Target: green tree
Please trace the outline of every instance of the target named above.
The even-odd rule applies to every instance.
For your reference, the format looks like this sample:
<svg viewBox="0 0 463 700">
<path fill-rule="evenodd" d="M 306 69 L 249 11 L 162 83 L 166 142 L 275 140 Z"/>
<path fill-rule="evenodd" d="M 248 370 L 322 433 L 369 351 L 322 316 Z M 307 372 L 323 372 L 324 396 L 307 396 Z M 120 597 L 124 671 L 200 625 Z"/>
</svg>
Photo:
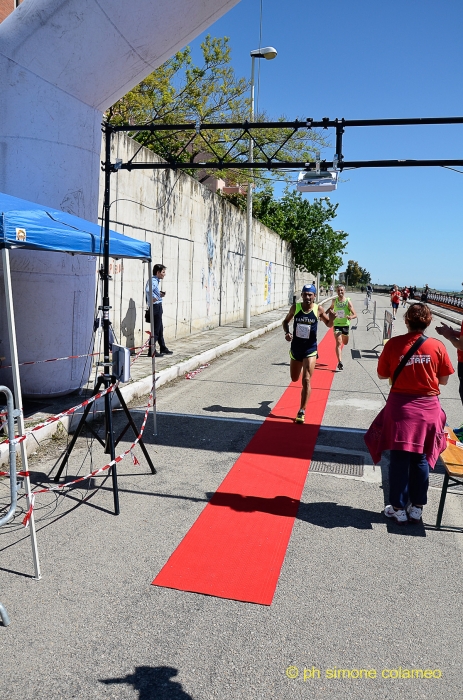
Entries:
<svg viewBox="0 0 463 700">
<path fill-rule="evenodd" d="M 328 222 L 336 217 L 337 204 L 333 205 L 325 198 L 315 200 L 311 203 L 299 193 L 286 188 L 281 199 L 275 200 L 271 187 L 267 186 L 253 196 L 253 215 L 291 244 L 296 266 L 302 271 L 319 273 L 323 279 L 329 279 L 342 263 L 341 255 L 347 244 L 346 240 L 348 236 L 347 232 L 334 230 Z"/>
<path fill-rule="evenodd" d="M 189 46 L 182 50 L 153 72 L 109 109 L 106 115 L 108 120 L 115 125 L 160 123 L 165 124 L 219 122 L 243 122 L 250 117 L 250 104 L 248 95 L 249 81 L 244 78 L 237 78 L 231 65 L 231 51 L 228 37 L 212 38 L 209 34 L 201 45 L 202 57 L 201 65 L 194 65 Z M 173 155 L 186 164 L 193 162 L 203 153 L 212 153 L 216 158 L 224 157 L 247 161 L 248 145 L 248 136 L 239 132 L 217 130 L 206 135 L 189 131 L 181 132 L 134 132 L 132 137 L 167 160 Z M 280 147 L 278 158 L 283 161 L 314 161 L 314 153 L 327 145 L 321 134 L 313 130 L 301 130 L 292 134 L 292 130 L 284 129 L 279 130 L 263 128 L 254 133 L 255 152 L 262 154 L 259 148 L 268 153 L 274 152 Z M 248 182 L 249 172 L 228 168 L 222 172 L 211 170 L 210 174 L 225 177 L 232 183 Z M 255 121 L 270 121 L 265 112 L 255 113 Z M 259 173 L 255 173 L 255 182 L 263 182 Z M 240 135 L 244 136 L 234 146 L 232 141 Z M 280 116 L 279 121 L 285 121 L 286 117 Z"/>
<path fill-rule="evenodd" d="M 371 282 L 371 276 L 369 272 L 364 268 L 360 268 L 362 273 L 359 283 L 365 285 Z"/>
<path fill-rule="evenodd" d="M 353 260 L 349 260 L 348 265 L 346 271 L 346 275 L 347 283 L 352 286 L 357 286 L 360 284 L 368 284 L 371 280 L 371 275 L 366 269 L 361 267 L 358 262 Z"/>
</svg>

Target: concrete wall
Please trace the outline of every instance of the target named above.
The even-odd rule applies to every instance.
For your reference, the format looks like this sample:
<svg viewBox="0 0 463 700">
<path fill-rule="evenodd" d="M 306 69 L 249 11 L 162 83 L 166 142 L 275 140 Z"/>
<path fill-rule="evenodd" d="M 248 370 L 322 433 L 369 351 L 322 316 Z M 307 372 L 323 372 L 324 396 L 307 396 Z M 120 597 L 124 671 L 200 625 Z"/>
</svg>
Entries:
<svg viewBox="0 0 463 700">
<path fill-rule="evenodd" d="M 162 286 L 166 294 L 164 300 L 164 332 L 167 343 L 200 331 L 239 320 L 243 315 L 245 225 L 244 214 L 186 174 L 169 170 L 125 170 L 111 176 L 111 227 L 127 235 L 149 241 L 152 246 L 153 263 L 161 262 L 168 267 Z M 292 303 L 295 271 L 289 246 L 276 234 L 254 220 L 252 276 L 252 316 Z M 111 317 L 117 337 L 124 346 L 140 345 L 148 326 L 144 321 L 144 290 L 148 275 L 147 266 L 135 261 L 119 261 L 114 264 L 111 288 Z M 125 162 L 134 156 L 140 145 L 123 134 L 113 136 L 112 159 L 120 158 Z M 144 148 L 137 154 L 134 162 L 161 162 L 154 153 Z M 270 291 L 265 284 L 270 262 L 271 266 Z M 103 191 L 101 179 L 100 208 L 102 212 Z M 304 281 L 312 281 L 313 275 L 304 275 Z"/>
</svg>

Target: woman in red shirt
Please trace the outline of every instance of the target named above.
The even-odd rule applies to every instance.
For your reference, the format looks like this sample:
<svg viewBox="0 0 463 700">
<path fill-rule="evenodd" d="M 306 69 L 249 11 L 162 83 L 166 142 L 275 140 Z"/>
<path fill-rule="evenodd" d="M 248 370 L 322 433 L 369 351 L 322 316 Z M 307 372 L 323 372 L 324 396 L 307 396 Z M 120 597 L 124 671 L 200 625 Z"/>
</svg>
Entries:
<svg viewBox="0 0 463 700">
<path fill-rule="evenodd" d="M 441 341 L 428 337 L 413 353 L 392 384 L 386 406 L 376 418 L 365 435 L 365 441 L 375 464 L 379 463 L 383 451 L 390 450 L 389 484 L 391 505 L 386 506 L 383 514 L 401 524 L 408 521 L 418 523 L 421 519 L 423 506 L 427 503 L 427 494 L 429 479 L 429 466 L 433 468 L 439 455 L 446 448 L 446 436 L 444 431 L 446 416 L 439 402 L 439 385 L 447 384 L 448 378 L 454 371 L 445 347 Z M 409 333 L 389 339 L 379 359 L 377 371 L 380 379 L 393 379 L 394 374 L 402 359 L 431 323 L 432 317 L 429 307 L 422 303 L 413 303 L 403 316 Z"/>
</svg>

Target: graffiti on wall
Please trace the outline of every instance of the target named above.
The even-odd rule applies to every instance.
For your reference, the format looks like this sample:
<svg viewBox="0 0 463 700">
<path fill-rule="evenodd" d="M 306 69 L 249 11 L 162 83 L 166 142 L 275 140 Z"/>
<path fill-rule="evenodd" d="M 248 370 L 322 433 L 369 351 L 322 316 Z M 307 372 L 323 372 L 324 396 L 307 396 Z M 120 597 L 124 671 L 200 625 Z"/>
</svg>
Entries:
<svg viewBox="0 0 463 700">
<path fill-rule="evenodd" d="M 267 305 L 271 304 L 272 288 L 273 264 L 272 262 L 266 262 L 265 268 L 264 285 L 264 304 Z"/>
<path fill-rule="evenodd" d="M 239 240 L 237 250 L 227 250 L 227 260 L 228 274 L 230 277 L 232 282 L 233 296 L 234 300 L 233 307 L 234 310 L 240 308 L 240 301 L 245 274 L 245 243 Z"/>
<path fill-rule="evenodd" d="M 217 288 L 217 282 L 214 271 L 214 263 L 216 251 L 216 247 L 211 230 L 209 229 L 206 235 L 207 272 L 203 267 L 201 273 L 202 286 L 206 293 L 206 313 L 208 318 L 210 316 L 211 308 L 211 301 Z"/>
</svg>

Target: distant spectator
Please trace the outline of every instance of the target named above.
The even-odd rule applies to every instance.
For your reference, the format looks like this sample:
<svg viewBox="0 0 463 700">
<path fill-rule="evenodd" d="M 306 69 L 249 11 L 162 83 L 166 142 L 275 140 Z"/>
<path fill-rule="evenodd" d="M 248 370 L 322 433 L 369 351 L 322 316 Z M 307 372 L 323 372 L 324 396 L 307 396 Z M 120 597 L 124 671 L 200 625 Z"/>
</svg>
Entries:
<svg viewBox="0 0 463 700">
<path fill-rule="evenodd" d="M 174 354 L 167 347 L 164 342 L 162 317 L 163 311 L 162 300 L 166 293 L 159 289 L 159 283 L 164 279 L 166 272 L 166 267 L 161 264 L 155 264 L 153 268 L 152 284 L 152 288 L 151 292 L 152 296 L 153 320 L 152 324 L 153 334 L 153 344 L 149 354 L 153 351 L 156 358 L 162 355 L 169 355 Z M 151 300 L 150 298 L 149 281 L 148 281 L 145 288 L 146 300 L 149 309 Z M 160 352 L 156 352 L 156 342 L 159 342 L 160 348 Z"/>
<path fill-rule="evenodd" d="M 394 321 L 395 320 L 397 311 L 398 308 L 400 303 L 401 297 L 400 291 L 398 289 L 397 285 L 394 285 L 390 297 L 391 295 L 391 303 L 393 311 L 392 313 L 393 317 Z"/>
<path fill-rule="evenodd" d="M 421 296 L 421 300 L 423 303 L 427 303 L 428 300 L 429 286 L 430 285 L 426 284 L 423 292 Z"/>
</svg>

